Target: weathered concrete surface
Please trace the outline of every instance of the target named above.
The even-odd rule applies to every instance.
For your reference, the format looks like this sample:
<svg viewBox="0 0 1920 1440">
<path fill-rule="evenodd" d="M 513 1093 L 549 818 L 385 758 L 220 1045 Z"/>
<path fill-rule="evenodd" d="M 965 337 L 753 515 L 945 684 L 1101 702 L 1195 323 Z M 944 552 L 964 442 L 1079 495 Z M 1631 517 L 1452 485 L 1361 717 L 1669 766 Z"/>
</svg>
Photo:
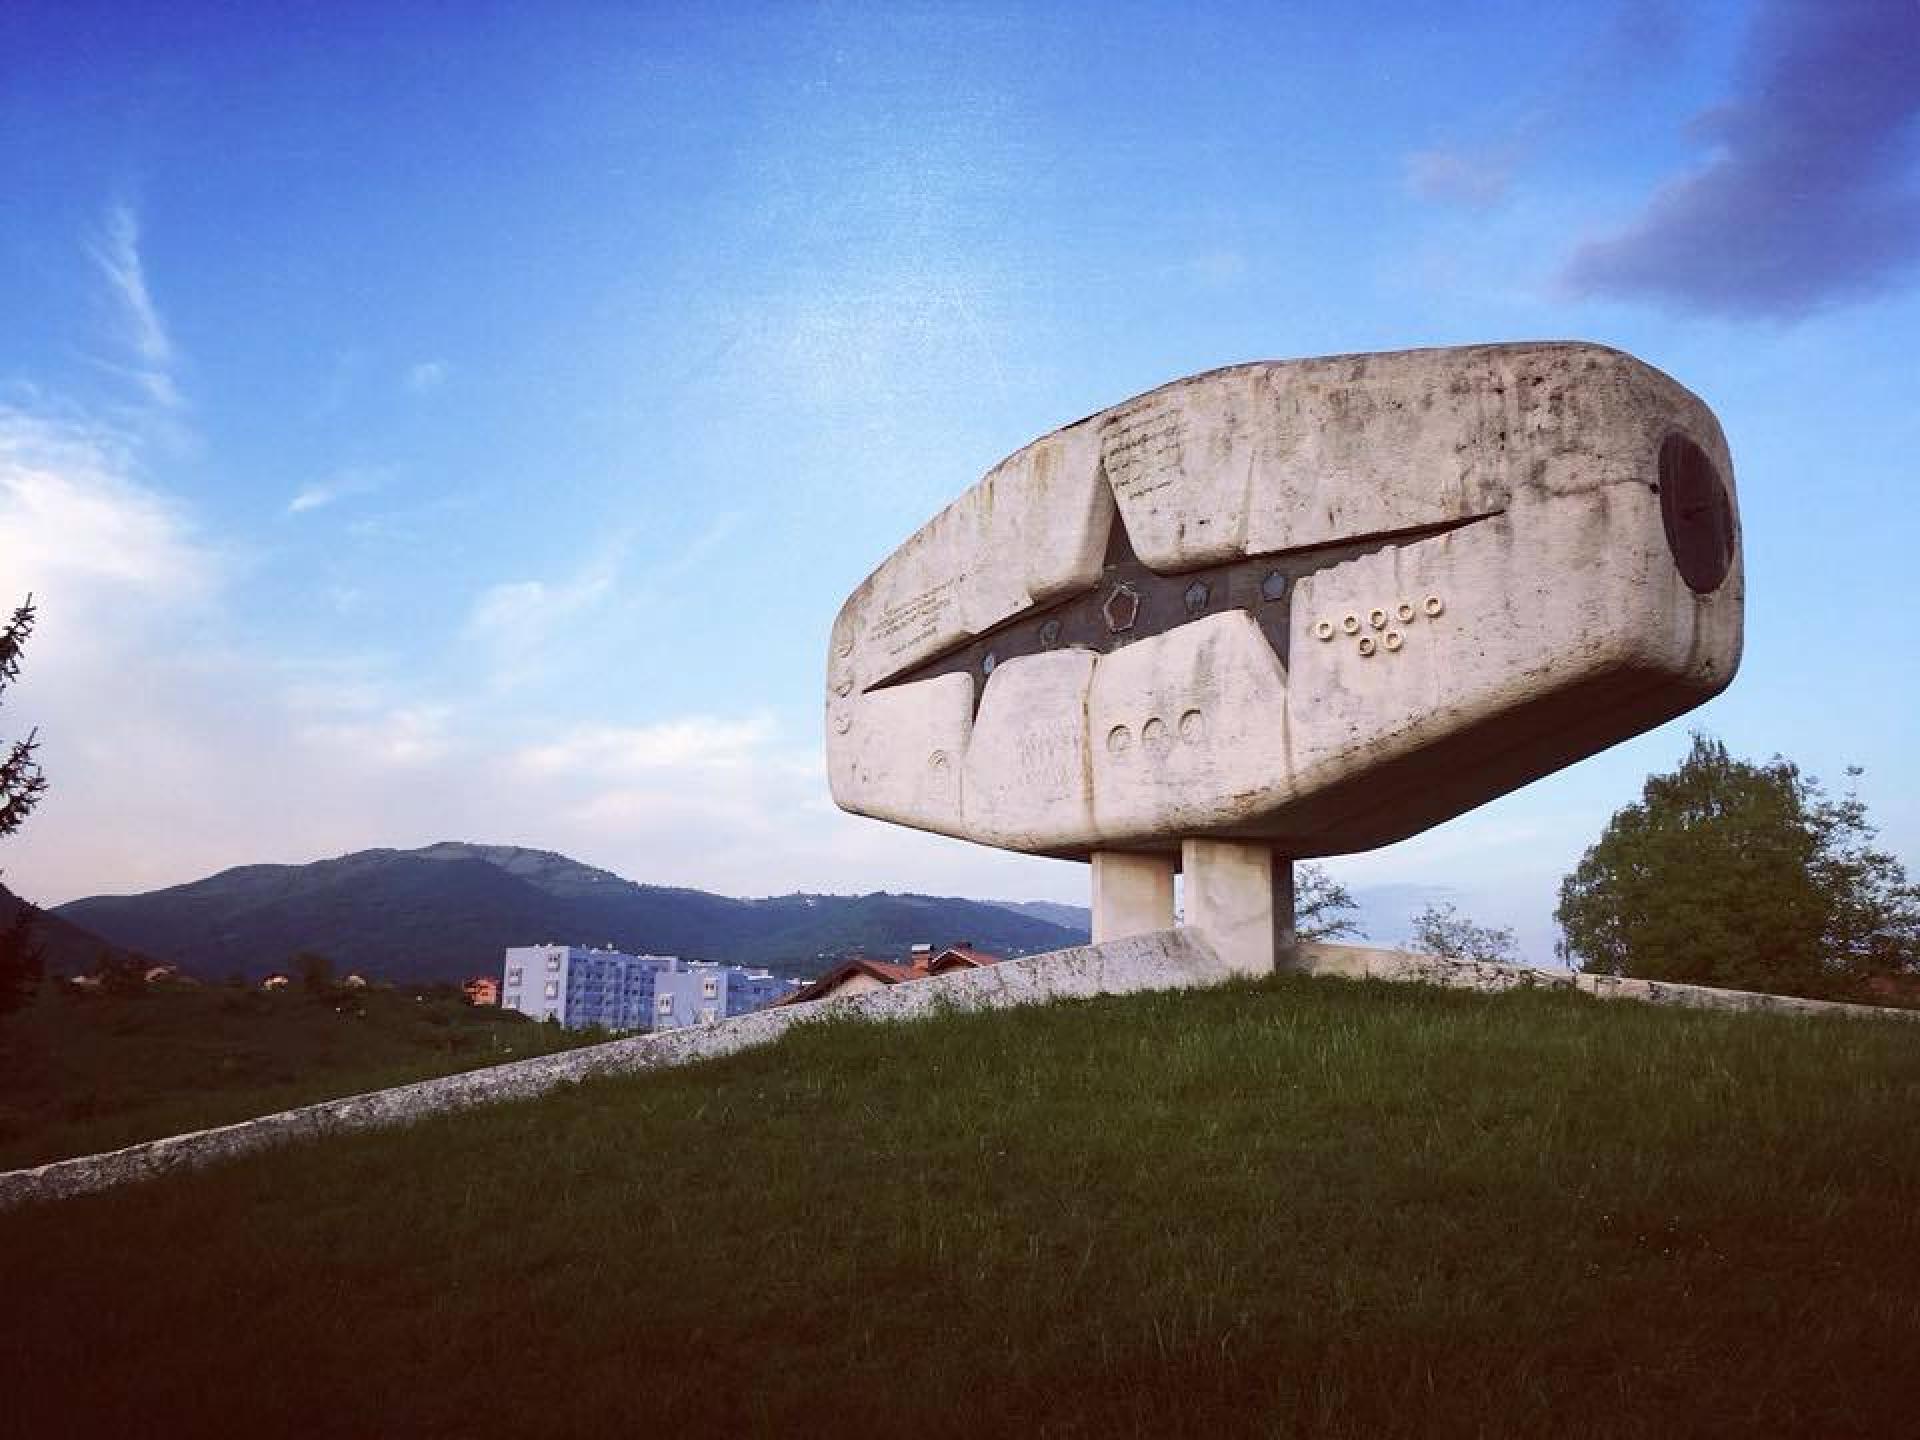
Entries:
<svg viewBox="0 0 1920 1440">
<path fill-rule="evenodd" d="M 1167 855 L 1103 851 L 1092 855 L 1091 939 L 1093 943 L 1173 928 L 1175 921 L 1175 860 Z"/>
<path fill-rule="evenodd" d="M 1206 839 L 1188 839 L 1182 847 L 1185 923 L 1206 936 L 1225 964 L 1237 974 L 1258 977 L 1294 967 L 1294 905 L 1292 864 L 1265 845 Z"/>
<path fill-rule="evenodd" d="M 1741 658 L 1743 585 L 1731 461 L 1719 426 L 1704 403 L 1660 372 L 1606 347 L 1543 342 L 1248 365 L 1184 379 L 1070 426 L 1009 458 L 907 542 L 850 596 L 834 623 L 827 666 L 827 765 L 835 800 L 845 809 L 1008 848 L 1083 858 L 1097 850 L 1175 850 L 1186 836 L 1266 841 L 1299 858 L 1368 848 L 1404 837 L 1693 707 L 1726 686 Z M 1143 601 L 1136 580 L 1145 574 L 1193 578 L 1184 602 Z"/>
<path fill-rule="evenodd" d="M 294 1109 L 253 1120 L 0 1174 L 0 1210 L 33 1201 L 82 1194 L 180 1169 L 198 1168 L 269 1147 L 332 1134 L 402 1125 L 431 1114 L 533 1096 L 591 1077 L 663 1068 L 728 1054 L 770 1042 L 796 1025 L 834 1016 L 907 1020 L 951 1008 L 974 1010 L 1219 983 L 1231 974 L 1203 938 L 1187 930 L 1168 930 L 940 975 L 862 994 L 763 1010 L 714 1025 L 646 1035 Z"/>
</svg>

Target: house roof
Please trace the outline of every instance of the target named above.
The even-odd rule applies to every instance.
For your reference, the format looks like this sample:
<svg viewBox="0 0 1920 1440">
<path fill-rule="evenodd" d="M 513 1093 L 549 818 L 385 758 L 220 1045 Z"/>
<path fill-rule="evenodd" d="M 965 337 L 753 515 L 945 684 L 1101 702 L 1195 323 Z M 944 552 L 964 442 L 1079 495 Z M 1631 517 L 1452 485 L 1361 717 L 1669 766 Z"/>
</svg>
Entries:
<svg viewBox="0 0 1920 1440">
<path fill-rule="evenodd" d="M 981 968 L 1001 963 L 1004 958 L 966 946 L 954 946 L 942 950 L 923 963 L 905 964 L 857 956 L 842 962 L 815 980 L 783 997 L 775 1004 L 796 1004 L 822 998 L 832 993 L 854 976 L 864 974 L 884 985 L 891 985 L 965 968 Z"/>
<path fill-rule="evenodd" d="M 802 1003 L 827 996 L 855 975 L 864 974 L 887 986 L 926 977 L 931 973 L 927 967 L 876 960 L 865 957 L 853 957 L 836 966 L 814 981 L 782 998 L 777 1004 Z"/>
<path fill-rule="evenodd" d="M 961 968 L 983 968 L 1001 963 L 1004 958 L 966 946 L 953 946 L 943 950 L 933 957 L 928 967 L 928 973 L 935 974 Z"/>
</svg>

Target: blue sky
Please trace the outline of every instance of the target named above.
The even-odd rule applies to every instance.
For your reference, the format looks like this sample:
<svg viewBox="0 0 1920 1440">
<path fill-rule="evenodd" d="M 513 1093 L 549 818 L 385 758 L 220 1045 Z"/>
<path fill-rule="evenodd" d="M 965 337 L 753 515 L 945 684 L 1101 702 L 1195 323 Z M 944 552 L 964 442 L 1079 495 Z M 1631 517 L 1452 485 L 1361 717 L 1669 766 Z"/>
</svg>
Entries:
<svg viewBox="0 0 1920 1440">
<path fill-rule="evenodd" d="M 552 847 L 635 878 L 746 894 L 890 888 L 1085 902 L 1086 871 L 839 816 L 825 795 L 818 726 L 825 633 L 841 598 L 903 537 L 1001 457 L 1043 432 L 1182 374 L 1242 360 L 1521 338 L 1584 338 L 1624 347 L 1696 389 L 1722 416 L 1739 470 L 1749 583 L 1748 656 L 1732 691 L 1700 712 L 1400 846 L 1333 864 L 1355 886 L 1425 886 L 1548 958 L 1555 885 L 1648 772 L 1676 762 L 1694 725 L 1837 781 L 1850 762 L 1890 846 L 1919 865 L 1912 580 L 1920 416 L 1912 351 L 1920 309 L 1920 10 L 1905 3 L 1291 7 L 746 6 L 100 5 L 14 1 L 0 18 L 0 577 L 41 600 L 42 622 L 0 722 L 42 729 L 49 799 L 0 856 L 8 884 L 44 902 L 183 881 L 227 865 L 460 838 Z"/>
</svg>

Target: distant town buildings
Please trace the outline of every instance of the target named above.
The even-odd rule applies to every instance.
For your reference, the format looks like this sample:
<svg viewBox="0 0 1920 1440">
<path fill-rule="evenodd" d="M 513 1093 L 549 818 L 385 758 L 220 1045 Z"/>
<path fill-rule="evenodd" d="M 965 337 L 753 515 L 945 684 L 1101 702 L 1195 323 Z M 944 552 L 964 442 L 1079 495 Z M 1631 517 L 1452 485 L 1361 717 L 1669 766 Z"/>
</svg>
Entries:
<svg viewBox="0 0 1920 1440">
<path fill-rule="evenodd" d="M 663 1030 L 714 1023 L 764 1007 L 853 994 L 950 972 L 999 964 L 1003 958 L 962 944 L 935 951 L 931 945 L 913 945 L 908 964 L 858 957 L 843 961 L 813 982 L 784 979 L 762 969 L 600 948 L 550 944 L 507 948 L 497 995 L 501 1007 L 577 1029 L 599 1026 L 611 1031 Z M 475 1004 L 494 1003 L 474 996 L 492 981 L 483 977 L 467 983 L 466 991 Z"/>
<path fill-rule="evenodd" d="M 499 982 L 488 976 L 478 976 L 470 979 L 463 985 L 462 990 L 469 1004 L 476 1006 L 493 1006 L 499 1004 Z M 348 977 L 350 982 L 355 977 Z"/>
<path fill-rule="evenodd" d="M 781 979 L 764 970 L 648 954 L 639 955 L 608 949 L 549 944 L 506 949 L 499 1004 L 539 1020 L 554 1020 L 569 1028 L 603 1027 L 615 1031 L 661 1030 L 713 1023 L 776 1002 L 799 987 L 800 982 Z"/>
</svg>

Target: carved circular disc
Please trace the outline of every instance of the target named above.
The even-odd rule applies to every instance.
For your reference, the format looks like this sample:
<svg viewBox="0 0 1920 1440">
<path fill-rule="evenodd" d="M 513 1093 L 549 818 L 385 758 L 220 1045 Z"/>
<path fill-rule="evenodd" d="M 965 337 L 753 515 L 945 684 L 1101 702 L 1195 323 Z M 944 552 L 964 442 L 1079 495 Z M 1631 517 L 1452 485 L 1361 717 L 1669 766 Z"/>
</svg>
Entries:
<svg viewBox="0 0 1920 1440">
<path fill-rule="evenodd" d="M 1697 444 L 1676 432 L 1662 442 L 1658 462 L 1661 509 L 1667 542 L 1683 580 L 1696 593 L 1707 594 L 1719 588 L 1731 568 L 1735 544 L 1735 528 L 1731 500 L 1723 480 L 1713 462 Z"/>
</svg>

